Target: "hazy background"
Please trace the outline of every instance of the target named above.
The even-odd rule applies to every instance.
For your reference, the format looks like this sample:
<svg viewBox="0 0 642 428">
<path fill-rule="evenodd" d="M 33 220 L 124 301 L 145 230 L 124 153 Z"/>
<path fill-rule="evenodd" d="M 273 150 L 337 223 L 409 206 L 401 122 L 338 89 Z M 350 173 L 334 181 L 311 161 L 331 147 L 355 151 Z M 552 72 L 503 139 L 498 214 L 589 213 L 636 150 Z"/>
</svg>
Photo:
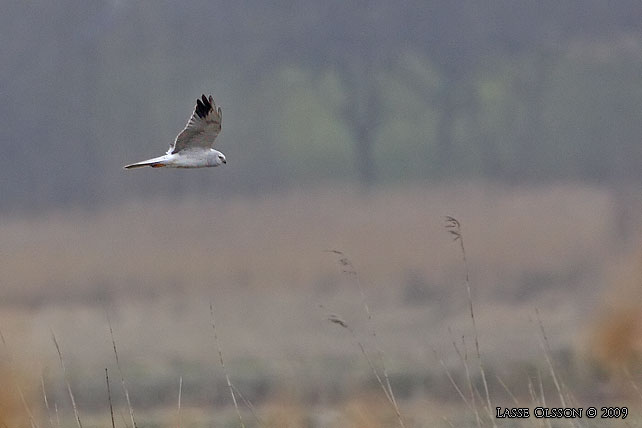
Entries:
<svg viewBox="0 0 642 428">
<path fill-rule="evenodd" d="M 533 403 L 528 386 L 542 378 L 544 394 L 552 404 L 558 397 L 539 340 L 538 307 L 558 369 L 578 405 L 630 405 L 640 411 L 641 299 L 640 247 L 642 156 L 642 6 L 639 1 L 571 1 L 245 2 L 77 1 L 3 3 L 0 18 L 0 271 L 0 324 L 6 343 L 0 375 L 17 377 L 36 417 L 48 421 L 40 384 L 69 423 L 74 423 L 50 330 L 60 341 L 81 414 L 96 424 L 108 425 L 104 367 L 112 369 L 114 404 L 127 415 L 112 352 L 106 314 L 111 318 L 123 370 L 140 424 L 175 425 L 179 377 L 183 376 L 183 424 L 237 424 L 212 335 L 208 302 L 212 301 L 230 378 L 257 409 L 265 426 L 393 426 L 396 421 L 355 340 L 377 355 L 356 284 L 327 249 L 343 250 L 353 262 L 371 307 L 379 343 L 409 426 L 434 426 L 446 416 L 462 426 L 475 422 L 449 381 L 440 358 L 463 388 L 467 378 L 452 341 L 473 356 L 473 338 L 459 247 L 444 230 L 444 215 L 455 215 L 463 224 L 481 348 L 495 405 L 514 405 L 502 382 L 527 406 Z M 211 94 L 223 110 L 223 130 L 216 143 L 229 162 L 218 169 L 122 171 L 125 164 L 162 154 L 185 124 L 200 93 Z M 19 403 L 0 397 L 0 419 L 10 427 L 24 424 L 25 408 Z M 329 312 L 338 312 L 355 330 L 355 336 L 325 320 Z M 472 365 L 474 380 L 482 391 L 476 363 Z M 245 409 L 247 424 L 257 423 Z"/>
</svg>

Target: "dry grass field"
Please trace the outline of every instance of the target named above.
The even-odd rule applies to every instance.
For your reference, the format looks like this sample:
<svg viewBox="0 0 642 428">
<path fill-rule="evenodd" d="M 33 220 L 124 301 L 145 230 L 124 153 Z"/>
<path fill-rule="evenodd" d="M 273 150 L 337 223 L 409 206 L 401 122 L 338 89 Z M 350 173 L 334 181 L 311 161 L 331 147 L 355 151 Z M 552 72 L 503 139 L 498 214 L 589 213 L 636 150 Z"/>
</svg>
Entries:
<svg viewBox="0 0 642 428">
<path fill-rule="evenodd" d="M 225 379 L 225 371 L 233 382 L 246 427 L 396 427 L 400 424 L 365 356 L 381 371 L 380 351 L 406 427 L 477 426 L 468 388 L 472 388 L 482 425 L 493 426 L 484 407 L 487 399 L 474 344 L 477 338 L 492 406 L 514 407 L 516 402 L 532 408 L 543 397 L 549 405 L 559 405 L 561 397 L 578 406 L 630 405 L 629 426 L 640 425 L 642 406 L 642 239 L 638 200 L 624 207 L 609 189 L 569 183 L 529 188 L 462 183 L 384 189 L 365 194 L 352 188 L 324 187 L 259 196 L 209 200 L 148 200 L 93 210 L 67 209 L 0 219 L 0 270 L 2 277 L 0 324 L 5 341 L 1 370 L 0 425 L 11 428 L 33 424 L 44 427 L 75 426 L 74 415 L 51 333 L 58 339 L 83 426 L 111 426 L 104 370 L 109 368 L 116 426 L 132 425 L 111 343 L 107 316 L 111 320 L 118 354 L 138 426 L 240 426 Z M 465 240 L 477 335 L 472 326 L 460 248 L 444 228 L 446 214 L 459 218 Z M 217 335 L 225 360 L 225 370 L 221 367 L 210 316 L 210 302 L 215 313 Z M 338 255 L 326 250 L 340 250 L 348 257 L 357 274 L 346 273 Z M 621 212 L 628 212 L 631 225 L 622 236 Z M 341 317 L 353 332 L 327 320 L 331 314 Z M 357 282 L 361 283 L 372 317 L 367 316 Z M 605 426 L 599 421 L 578 420 L 576 426 Z M 182 381 L 180 415 L 177 407 L 180 377 Z M 458 395 L 453 382 L 462 389 L 466 402 Z M 517 426 L 512 422 L 494 421 L 499 426 Z M 48 410 L 42 392 L 43 383 L 48 399 Z M 563 389 L 556 388 L 554 373 Z"/>
</svg>

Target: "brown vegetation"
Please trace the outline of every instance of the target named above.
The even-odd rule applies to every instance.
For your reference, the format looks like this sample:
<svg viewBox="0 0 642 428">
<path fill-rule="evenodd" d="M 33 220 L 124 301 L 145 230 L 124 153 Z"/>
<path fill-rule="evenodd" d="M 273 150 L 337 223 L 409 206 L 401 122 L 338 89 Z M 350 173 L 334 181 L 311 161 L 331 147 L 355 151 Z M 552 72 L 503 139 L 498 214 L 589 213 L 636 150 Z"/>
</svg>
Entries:
<svg viewBox="0 0 642 428">
<path fill-rule="evenodd" d="M 59 379 L 48 387 L 51 401 L 56 399 L 69 423 L 74 423 L 65 382 L 69 383 L 84 419 L 109 425 L 104 367 L 109 368 L 116 426 L 136 409 L 137 419 L 152 420 L 157 407 L 175 409 L 180 377 L 184 424 L 216 419 L 249 426 L 314 426 L 320 419 L 349 426 L 414 426 L 435 417 L 408 403 L 425 402 L 438 413 L 442 401 L 454 423 L 488 424 L 488 406 L 541 400 L 574 402 L 573 386 L 603 382 L 592 373 L 579 373 L 574 365 L 582 353 L 609 366 L 623 368 L 628 390 L 640 384 L 640 314 L 635 285 L 617 288 L 623 299 L 605 299 L 603 284 L 638 284 L 639 274 L 606 274 L 623 271 L 623 257 L 613 257 L 618 242 L 608 239 L 612 224 L 608 194 L 599 189 L 565 186 L 529 190 L 465 185 L 432 188 L 392 189 L 365 196 L 342 190 L 275 195 L 268 200 L 239 198 L 221 203 L 156 201 L 110 208 L 109 212 L 71 212 L 5 221 L 0 227 L 0 247 L 8 256 L 0 260 L 8 295 L 0 307 L 3 326 L 12 319 L 28 319 L 31 336 L 17 347 L 39 355 Z M 460 248 L 450 245 L 443 229 L 443 214 L 456 214 L 466 232 L 466 264 L 462 264 Z M 13 392 L 1 403 L 7 421 L 29 414 Z M 63 347 L 68 376 L 64 381 L 49 334 L 50 325 Z M 43 399 L 33 395 L 33 380 L 27 379 L 23 394 L 36 413 Z M 121 362 L 116 364 L 105 310 L 110 314 Z M 324 251 L 339 248 L 351 257 L 340 266 Z M 348 335 L 327 321 L 328 307 L 342 316 L 332 322 L 350 330 Z M 211 300 L 216 312 L 216 339 L 211 341 L 213 324 L 207 302 Z M 590 346 L 583 349 L 579 334 L 589 332 Z M 176 410 L 157 417 L 177 422 Z M 128 394 L 117 385 L 126 373 Z M 243 418 L 231 407 L 231 392 Z M 534 307 L 538 307 L 541 326 L 535 320 Z"/>
</svg>

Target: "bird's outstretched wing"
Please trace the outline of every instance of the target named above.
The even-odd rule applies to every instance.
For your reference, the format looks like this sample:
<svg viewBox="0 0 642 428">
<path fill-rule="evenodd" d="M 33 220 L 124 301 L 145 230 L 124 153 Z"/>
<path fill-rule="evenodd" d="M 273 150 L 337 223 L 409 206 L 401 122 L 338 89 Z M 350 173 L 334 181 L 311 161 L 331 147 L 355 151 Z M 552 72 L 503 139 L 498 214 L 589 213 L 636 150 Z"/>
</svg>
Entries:
<svg viewBox="0 0 642 428">
<path fill-rule="evenodd" d="M 193 148 L 211 148 L 216 138 L 221 131 L 222 113 L 221 108 L 217 107 L 211 95 L 207 99 L 204 94 L 197 101 L 194 112 L 183 131 L 178 135 L 168 151 L 169 154 L 177 153 L 183 150 Z"/>
</svg>

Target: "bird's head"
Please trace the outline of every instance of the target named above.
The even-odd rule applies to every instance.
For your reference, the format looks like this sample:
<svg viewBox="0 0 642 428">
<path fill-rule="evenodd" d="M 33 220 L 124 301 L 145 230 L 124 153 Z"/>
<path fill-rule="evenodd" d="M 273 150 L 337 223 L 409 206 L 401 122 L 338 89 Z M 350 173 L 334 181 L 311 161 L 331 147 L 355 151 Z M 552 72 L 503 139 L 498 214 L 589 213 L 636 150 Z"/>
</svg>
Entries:
<svg viewBox="0 0 642 428">
<path fill-rule="evenodd" d="M 226 158 L 224 154 L 216 150 L 212 149 L 210 149 L 210 153 L 207 157 L 208 161 L 208 166 L 218 166 L 222 164 L 226 164 Z"/>
</svg>

